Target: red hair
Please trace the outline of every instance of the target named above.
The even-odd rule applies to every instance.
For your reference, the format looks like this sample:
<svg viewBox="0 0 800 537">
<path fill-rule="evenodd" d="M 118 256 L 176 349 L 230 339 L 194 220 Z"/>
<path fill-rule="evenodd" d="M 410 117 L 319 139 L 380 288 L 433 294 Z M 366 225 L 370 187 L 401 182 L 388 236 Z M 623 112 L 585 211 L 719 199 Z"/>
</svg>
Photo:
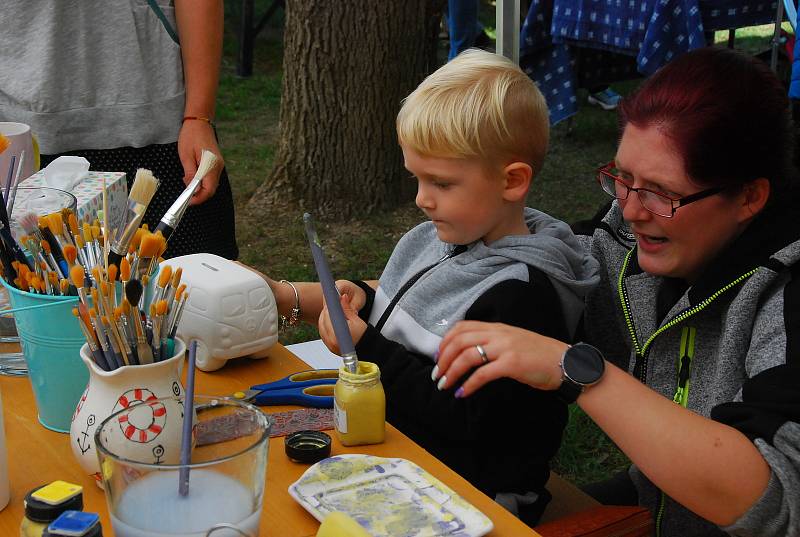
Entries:
<svg viewBox="0 0 800 537">
<path fill-rule="evenodd" d="M 763 61 L 728 48 L 707 47 L 684 54 L 662 68 L 644 82 L 636 92 L 624 99 L 619 108 L 620 125 L 623 129 L 629 123 L 641 128 L 655 126 L 672 141 L 674 149 L 682 158 L 689 177 L 700 186 L 736 186 L 761 177 L 769 179 L 773 192 L 783 190 L 794 178 L 792 170 L 793 133 L 786 89 Z"/>
</svg>

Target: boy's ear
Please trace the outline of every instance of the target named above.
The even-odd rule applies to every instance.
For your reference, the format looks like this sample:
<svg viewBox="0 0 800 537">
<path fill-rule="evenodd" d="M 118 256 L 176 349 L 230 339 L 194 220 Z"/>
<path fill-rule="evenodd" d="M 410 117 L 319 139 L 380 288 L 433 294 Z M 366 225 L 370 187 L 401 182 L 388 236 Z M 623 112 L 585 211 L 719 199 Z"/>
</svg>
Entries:
<svg viewBox="0 0 800 537">
<path fill-rule="evenodd" d="M 526 199 L 533 175 L 532 167 L 528 164 L 521 162 L 513 162 L 505 167 L 503 171 L 505 183 L 504 198 L 508 201 L 517 201 Z"/>
</svg>

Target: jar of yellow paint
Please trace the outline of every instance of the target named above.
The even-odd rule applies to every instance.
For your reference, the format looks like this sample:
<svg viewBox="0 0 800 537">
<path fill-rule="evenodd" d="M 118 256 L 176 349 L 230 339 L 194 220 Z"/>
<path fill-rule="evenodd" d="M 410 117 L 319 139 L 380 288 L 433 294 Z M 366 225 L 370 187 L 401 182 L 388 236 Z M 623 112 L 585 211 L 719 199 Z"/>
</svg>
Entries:
<svg viewBox="0 0 800 537">
<path fill-rule="evenodd" d="M 342 445 L 349 446 L 383 443 L 385 435 L 385 394 L 380 379 L 380 370 L 376 364 L 369 362 L 359 361 L 357 373 L 349 373 L 344 366 L 339 371 L 339 377 L 334 390 L 334 418 L 336 435 Z"/>
</svg>

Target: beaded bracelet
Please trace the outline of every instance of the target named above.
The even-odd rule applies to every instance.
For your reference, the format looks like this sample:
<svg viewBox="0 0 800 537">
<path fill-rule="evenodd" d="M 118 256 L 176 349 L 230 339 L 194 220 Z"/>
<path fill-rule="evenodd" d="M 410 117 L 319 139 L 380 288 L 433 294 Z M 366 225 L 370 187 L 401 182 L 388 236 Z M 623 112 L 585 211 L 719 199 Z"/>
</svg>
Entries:
<svg viewBox="0 0 800 537">
<path fill-rule="evenodd" d="M 210 118 L 202 116 L 184 116 L 182 120 L 182 122 L 184 122 L 188 120 L 196 120 L 203 121 L 209 124 L 210 126 L 215 127 L 214 123 Z"/>
<path fill-rule="evenodd" d="M 282 314 L 280 317 L 281 327 L 290 326 L 295 326 L 299 323 L 301 310 L 300 309 L 300 300 L 298 291 L 294 284 L 286 280 L 280 280 L 279 283 L 283 283 L 289 285 L 293 289 L 295 297 L 295 303 L 291 310 L 288 318 Z"/>
</svg>

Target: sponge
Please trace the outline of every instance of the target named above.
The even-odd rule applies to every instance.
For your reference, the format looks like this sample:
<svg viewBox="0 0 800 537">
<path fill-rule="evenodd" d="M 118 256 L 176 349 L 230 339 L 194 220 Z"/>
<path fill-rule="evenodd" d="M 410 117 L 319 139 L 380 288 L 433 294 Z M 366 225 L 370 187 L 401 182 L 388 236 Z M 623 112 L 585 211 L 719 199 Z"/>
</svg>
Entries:
<svg viewBox="0 0 800 537">
<path fill-rule="evenodd" d="M 315 537 L 371 537 L 369 533 L 352 518 L 348 515 L 342 512 L 332 512 L 324 519 Z"/>
</svg>

